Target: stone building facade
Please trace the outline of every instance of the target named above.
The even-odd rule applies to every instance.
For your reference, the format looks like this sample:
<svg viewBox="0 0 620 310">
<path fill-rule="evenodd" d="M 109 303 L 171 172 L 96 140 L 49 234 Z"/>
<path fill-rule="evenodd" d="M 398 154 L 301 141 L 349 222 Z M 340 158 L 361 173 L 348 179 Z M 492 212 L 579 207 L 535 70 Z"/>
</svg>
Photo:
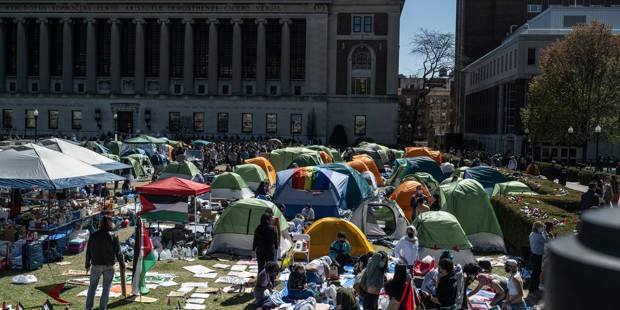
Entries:
<svg viewBox="0 0 620 310">
<path fill-rule="evenodd" d="M 362 135 L 383 143 L 394 143 L 396 137 L 399 31 L 403 0 L 335 0 L 258 2 L 253 0 L 227 2 L 138 0 L 77 1 L 69 0 L 49 2 L 21 0 L 0 0 L 0 100 L 2 135 L 32 135 L 36 126 L 40 135 L 71 135 L 91 137 L 115 131 L 124 134 L 145 133 L 174 136 L 221 136 L 226 135 L 295 137 L 303 140 L 311 136 L 326 142 L 336 126 L 343 126 L 350 142 Z"/>
</svg>

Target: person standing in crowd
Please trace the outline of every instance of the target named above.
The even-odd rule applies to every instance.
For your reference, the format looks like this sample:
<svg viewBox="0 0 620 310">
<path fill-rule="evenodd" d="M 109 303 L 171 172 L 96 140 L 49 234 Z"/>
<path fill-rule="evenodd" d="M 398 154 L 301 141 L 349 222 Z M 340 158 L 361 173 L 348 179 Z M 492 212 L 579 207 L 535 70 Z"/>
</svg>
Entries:
<svg viewBox="0 0 620 310">
<path fill-rule="evenodd" d="M 599 204 L 599 196 L 596 192 L 597 190 L 597 186 L 596 182 L 590 182 L 588 188 L 587 192 L 581 195 L 580 210 L 583 211 L 587 210 L 594 206 L 598 206 Z"/>
<path fill-rule="evenodd" d="M 346 232 L 339 232 L 337 235 L 337 240 L 333 241 L 330 246 L 329 251 L 329 256 L 337 267 L 339 273 L 344 273 L 344 266 L 352 262 L 351 251 L 351 246 L 347 239 Z"/>
<path fill-rule="evenodd" d="M 253 257 L 256 258 L 259 272 L 262 270 L 267 262 L 276 260 L 274 255 L 278 246 L 278 239 L 276 230 L 272 223 L 272 216 L 265 212 L 261 217 L 260 223 L 257 227 L 254 232 L 252 252 Z"/>
<path fill-rule="evenodd" d="M 302 208 L 301 215 L 305 217 L 304 218 L 306 222 L 313 222 L 315 219 L 315 213 L 313 208 L 308 204 L 306 204 L 303 209 Z"/>
<path fill-rule="evenodd" d="M 416 227 L 412 225 L 407 227 L 406 231 L 406 235 L 402 237 L 396 244 L 394 248 L 394 256 L 401 261 L 400 262 L 408 267 L 410 273 L 418 258 L 418 251 L 419 247 Z"/>
<path fill-rule="evenodd" d="M 544 224 L 539 221 L 534 222 L 532 227 L 532 231 L 529 236 L 529 242 L 531 253 L 530 260 L 532 268 L 532 274 L 530 280 L 530 293 L 537 293 L 540 282 L 540 277 L 542 265 L 542 258 L 544 254 L 545 244 L 550 240 L 546 233 Z"/>
<path fill-rule="evenodd" d="M 384 288 L 385 292 L 389 297 L 391 303 L 401 303 L 406 289 L 410 290 L 409 293 L 412 293 L 410 284 L 411 276 L 406 265 L 402 264 L 397 264 L 395 267 L 394 277 L 390 281 L 386 282 Z M 387 309 L 390 309 L 389 305 Z"/>
<path fill-rule="evenodd" d="M 524 310 L 528 308 L 524 300 L 523 280 L 518 270 L 518 265 L 517 261 L 512 259 L 508 259 L 505 264 L 505 271 L 510 275 L 508 280 L 507 287 L 507 297 L 505 302 L 502 307 L 503 310 Z"/>
<path fill-rule="evenodd" d="M 511 156 L 507 166 L 508 169 L 512 170 L 516 170 L 518 166 L 517 160 L 516 160 L 514 156 Z"/>
<path fill-rule="evenodd" d="M 434 294 L 423 291 L 422 296 L 422 301 L 427 308 L 449 309 L 455 306 L 455 302 L 458 294 L 457 281 L 457 277 L 454 271 L 454 265 L 451 259 L 441 259 L 438 265 L 439 277 Z"/>
<path fill-rule="evenodd" d="M 378 301 L 380 292 L 384 285 L 384 278 L 388 263 L 388 256 L 384 251 L 380 251 L 372 256 L 369 261 L 368 264 L 362 273 L 360 281 L 360 292 L 363 298 L 363 308 L 366 310 L 378 310 Z"/>
<path fill-rule="evenodd" d="M 618 180 L 616 175 L 612 175 L 611 178 L 610 185 L 611 183 L 612 199 L 612 207 L 616 206 L 616 207 L 620 206 L 619 204 L 620 196 L 620 190 Z"/>
<path fill-rule="evenodd" d="M 86 251 L 86 255 L 85 268 L 87 272 L 90 270 L 90 283 L 87 295 L 86 306 L 86 310 L 93 310 L 94 300 L 100 278 L 103 277 L 102 292 L 99 303 L 99 309 L 106 310 L 111 285 L 115 273 L 114 268 L 115 262 L 118 262 L 121 270 L 125 270 L 125 263 L 120 248 L 118 237 L 113 234 L 114 226 L 113 219 L 106 215 L 101 221 L 99 230 L 92 234 L 89 238 Z"/>
</svg>

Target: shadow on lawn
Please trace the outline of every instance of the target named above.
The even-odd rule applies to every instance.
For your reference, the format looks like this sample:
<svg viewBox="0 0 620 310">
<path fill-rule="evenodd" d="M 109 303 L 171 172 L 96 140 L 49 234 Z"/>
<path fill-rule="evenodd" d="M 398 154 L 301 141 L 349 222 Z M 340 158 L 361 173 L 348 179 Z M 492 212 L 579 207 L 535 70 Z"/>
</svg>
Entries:
<svg viewBox="0 0 620 310">
<path fill-rule="evenodd" d="M 246 294 L 238 294 L 232 297 L 225 300 L 221 303 L 221 306 L 232 306 L 247 303 L 253 300 L 253 296 L 254 295 L 245 293 Z M 252 309 L 251 304 L 250 304 L 245 307 L 245 309 Z"/>
</svg>

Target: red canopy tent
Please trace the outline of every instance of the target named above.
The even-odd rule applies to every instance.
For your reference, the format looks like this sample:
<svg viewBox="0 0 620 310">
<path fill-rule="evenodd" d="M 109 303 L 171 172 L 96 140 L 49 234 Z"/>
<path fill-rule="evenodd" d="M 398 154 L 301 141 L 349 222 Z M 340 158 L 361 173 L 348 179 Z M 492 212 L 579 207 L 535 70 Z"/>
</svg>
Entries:
<svg viewBox="0 0 620 310">
<path fill-rule="evenodd" d="M 163 196 L 196 196 L 211 192 L 211 186 L 189 180 L 172 177 L 173 178 L 168 178 L 143 186 L 136 187 L 136 191 L 141 194 L 145 194 Z"/>
</svg>

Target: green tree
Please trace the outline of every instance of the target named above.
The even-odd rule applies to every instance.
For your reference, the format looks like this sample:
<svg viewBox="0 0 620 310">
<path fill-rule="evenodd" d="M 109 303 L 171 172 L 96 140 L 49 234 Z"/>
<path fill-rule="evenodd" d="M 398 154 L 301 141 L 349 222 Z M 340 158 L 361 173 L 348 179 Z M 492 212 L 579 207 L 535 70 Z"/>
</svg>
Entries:
<svg viewBox="0 0 620 310">
<path fill-rule="evenodd" d="M 594 129 L 599 124 L 603 129 L 603 139 L 607 141 L 618 141 L 620 137 L 620 37 L 613 35 L 609 27 L 599 23 L 576 25 L 568 35 L 545 49 L 540 58 L 541 74 L 533 78 L 529 86 L 528 106 L 521 111 L 524 124 L 537 141 L 566 142 L 568 128 L 572 126 L 574 130 L 571 140 L 572 144 L 582 145 L 584 159 L 587 152 L 587 143 L 595 136 Z"/>
</svg>

